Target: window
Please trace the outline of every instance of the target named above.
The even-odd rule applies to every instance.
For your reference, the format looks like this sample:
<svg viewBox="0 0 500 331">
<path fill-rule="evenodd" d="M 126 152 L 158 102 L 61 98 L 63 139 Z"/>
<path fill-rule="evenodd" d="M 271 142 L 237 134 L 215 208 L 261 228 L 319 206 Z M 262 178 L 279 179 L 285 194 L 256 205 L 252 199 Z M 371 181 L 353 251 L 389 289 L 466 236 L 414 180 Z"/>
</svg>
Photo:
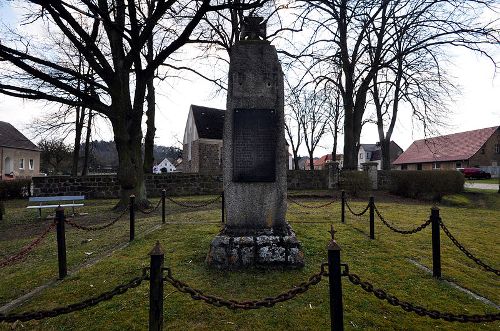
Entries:
<svg viewBox="0 0 500 331">
<path fill-rule="evenodd" d="M 481 150 L 481 154 L 485 154 L 485 148 L 482 148 Z"/>
<path fill-rule="evenodd" d="M 500 144 L 496 144 L 495 147 L 495 152 L 496 154 L 500 154 Z"/>
<path fill-rule="evenodd" d="M 422 163 L 418 163 L 417 166 L 417 170 L 422 170 Z"/>
<path fill-rule="evenodd" d="M 363 153 L 360 153 L 359 156 L 360 159 L 363 159 L 364 155 Z"/>
<path fill-rule="evenodd" d="M 435 162 L 433 165 L 433 169 L 440 169 L 441 165 L 440 167 L 440 162 Z"/>
<path fill-rule="evenodd" d="M 366 158 L 369 159 L 370 159 L 370 153 L 368 153 L 370 152 L 366 153 Z"/>
<path fill-rule="evenodd" d="M 19 162 L 19 169 L 24 169 L 24 159 L 20 159 Z"/>
<path fill-rule="evenodd" d="M 402 164 L 401 166 L 401 170 L 407 170 L 408 169 L 408 165 L 406 164 Z"/>
<path fill-rule="evenodd" d="M 34 161 L 33 159 L 29 159 L 29 170 L 33 170 L 34 168 Z"/>
<path fill-rule="evenodd" d="M 462 164 L 459 160 L 459 162 L 456 162 L 456 168 L 462 168 Z"/>
</svg>

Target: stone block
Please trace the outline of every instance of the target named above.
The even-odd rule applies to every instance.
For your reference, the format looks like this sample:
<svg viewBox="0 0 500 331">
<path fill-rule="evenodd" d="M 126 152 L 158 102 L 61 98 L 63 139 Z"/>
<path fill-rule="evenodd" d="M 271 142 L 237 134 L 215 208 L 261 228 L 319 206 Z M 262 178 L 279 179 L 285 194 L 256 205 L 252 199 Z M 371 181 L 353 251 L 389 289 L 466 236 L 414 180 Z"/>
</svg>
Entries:
<svg viewBox="0 0 500 331">
<path fill-rule="evenodd" d="M 266 264 L 270 264 L 278 262 L 278 263 L 282 263 L 286 262 L 285 259 L 285 252 L 286 252 L 284 247 L 280 247 L 276 245 L 272 245 L 270 246 L 266 246 L 259 248 L 258 253 L 258 257 L 259 263 Z"/>
</svg>

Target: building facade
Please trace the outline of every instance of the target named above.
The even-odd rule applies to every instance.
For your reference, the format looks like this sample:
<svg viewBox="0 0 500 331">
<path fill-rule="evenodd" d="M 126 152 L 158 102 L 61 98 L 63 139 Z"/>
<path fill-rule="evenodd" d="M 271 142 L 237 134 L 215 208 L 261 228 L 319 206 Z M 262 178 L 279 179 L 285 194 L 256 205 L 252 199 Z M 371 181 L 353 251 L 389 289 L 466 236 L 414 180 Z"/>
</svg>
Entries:
<svg viewBox="0 0 500 331">
<path fill-rule="evenodd" d="M 363 169 L 363 163 L 371 162 L 372 163 L 377 163 L 377 170 L 382 170 L 382 157 L 380 143 L 375 144 L 360 144 L 358 155 L 358 169 L 361 170 Z M 391 140 L 390 145 L 390 157 L 391 165 L 403 152 L 402 148 L 398 144 Z"/>
</svg>

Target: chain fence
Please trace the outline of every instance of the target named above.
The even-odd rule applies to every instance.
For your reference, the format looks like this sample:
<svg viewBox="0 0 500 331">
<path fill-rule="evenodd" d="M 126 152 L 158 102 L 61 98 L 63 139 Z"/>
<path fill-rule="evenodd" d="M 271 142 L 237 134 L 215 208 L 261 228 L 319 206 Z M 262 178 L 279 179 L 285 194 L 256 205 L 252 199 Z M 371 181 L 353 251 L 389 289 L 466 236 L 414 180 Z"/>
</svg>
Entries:
<svg viewBox="0 0 500 331">
<path fill-rule="evenodd" d="M 160 198 L 156 206 L 149 210 L 143 209 L 137 206 L 136 207 L 137 210 L 143 214 L 147 214 L 145 215 L 151 214 L 156 211 L 157 211 L 161 204 L 162 200 L 161 198 Z"/>
<path fill-rule="evenodd" d="M 170 268 L 163 268 L 167 271 L 167 275 L 163 279 L 168 282 L 180 292 L 189 294 L 193 300 L 202 300 L 206 303 L 218 307 L 225 307 L 229 309 L 236 310 L 236 309 L 247 310 L 272 307 L 278 303 L 293 299 L 299 294 L 304 293 L 309 290 L 311 286 L 318 284 L 327 273 L 326 268 L 329 265 L 326 263 L 321 264 L 319 272 L 310 276 L 307 281 L 301 283 L 293 288 L 274 297 L 269 297 L 259 300 L 240 301 L 231 299 L 226 299 L 211 295 L 205 294 L 201 290 L 194 288 L 183 282 L 173 277 Z"/>
<path fill-rule="evenodd" d="M 345 203 L 347 207 L 347 208 L 351 214 L 358 217 L 363 215 L 368 211 L 370 207 L 370 203 L 368 204 L 364 210 L 359 213 L 354 212 L 346 198 Z"/>
<path fill-rule="evenodd" d="M 483 261 L 476 257 L 461 244 L 458 241 L 450 232 L 449 230 L 441 220 L 440 222 L 440 226 L 449 238 L 459 250 L 463 252 L 466 256 L 477 264 L 485 269 L 486 271 L 495 273 L 498 276 L 500 276 L 500 270 L 494 268 L 484 263 Z"/>
<path fill-rule="evenodd" d="M 400 307 L 407 312 L 413 312 L 420 316 L 427 316 L 433 319 L 442 319 L 449 322 L 474 323 L 478 323 L 491 322 L 500 320 L 500 313 L 494 314 L 475 315 L 455 314 L 433 310 L 401 300 L 381 289 L 375 288 L 370 282 L 362 281 L 358 275 L 350 272 L 347 264 L 342 264 L 345 268 L 341 276 L 346 276 L 352 284 L 359 286 L 365 291 L 372 294 L 378 299 L 387 301 L 391 305 Z"/>
<path fill-rule="evenodd" d="M 28 312 L 17 314 L 0 314 L 0 322 L 6 322 L 11 323 L 17 321 L 23 322 L 33 320 L 39 320 L 54 317 L 61 315 L 70 313 L 88 308 L 96 305 L 104 301 L 110 300 L 114 297 L 125 293 L 130 289 L 137 287 L 145 280 L 149 278 L 148 277 L 145 267 L 141 276 L 134 278 L 128 282 L 117 286 L 113 289 L 111 291 L 105 292 L 99 295 L 80 302 L 61 307 L 56 308 L 49 310 L 44 310 Z"/>
<path fill-rule="evenodd" d="M 287 197 L 288 200 L 293 203 L 301 207 L 306 208 L 314 209 L 319 208 L 323 208 L 329 206 L 337 201 L 334 200 L 330 201 L 324 204 L 318 205 L 307 205 L 299 202 L 289 197 Z"/>
<path fill-rule="evenodd" d="M 216 198 L 202 202 L 199 204 L 190 204 L 182 202 L 177 201 L 169 197 L 166 197 L 166 199 L 179 206 L 186 208 L 200 208 L 205 207 L 214 203 L 218 201 L 222 198 L 222 194 L 221 194 L 216 197 Z"/>
<path fill-rule="evenodd" d="M 81 230 L 88 231 L 97 231 L 105 229 L 113 225 L 117 222 L 126 214 L 129 209 L 129 206 L 122 211 L 122 213 L 110 222 L 106 224 L 99 226 L 85 226 L 77 223 L 70 219 L 65 219 L 65 223 L 66 223 L 71 226 Z"/>
<path fill-rule="evenodd" d="M 37 247 L 53 228 L 54 228 L 56 224 L 53 220 L 44 230 L 38 237 L 29 244 L 24 247 L 17 253 L 0 261 L 0 268 L 12 265 L 21 260 L 25 258 L 33 249 Z"/>
<path fill-rule="evenodd" d="M 381 214 L 376 205 L 374 207 L 375 211 L 379 218 L 383 223 L 385 225 L 390 229 L 395 232 L 401 234 L 414 234 L 424 229 L 432 223 L 431 219 L 429 219 L 420 225 L 413 229 L 409 230 L 402 230 L 397 228 L 391 224 L 387 221 L 385 219 Z"/>
</svg>

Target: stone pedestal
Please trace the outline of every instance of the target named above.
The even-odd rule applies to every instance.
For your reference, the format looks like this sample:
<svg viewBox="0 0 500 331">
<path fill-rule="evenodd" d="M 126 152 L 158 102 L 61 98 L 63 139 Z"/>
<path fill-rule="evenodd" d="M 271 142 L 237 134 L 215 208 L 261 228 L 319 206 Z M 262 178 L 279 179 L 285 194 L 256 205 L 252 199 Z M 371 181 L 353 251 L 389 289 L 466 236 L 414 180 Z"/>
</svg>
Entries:
<svg viewBox="0 0 500 331">
<path fill-rule="evenodd" d="M 363 171 L 367 172 L 369 178 L 371 183 L 371 189 L 376 190 L 378 189 L 378 172 L 377 167 L 378 169 L 378 163 L 374 162 L 367 162 L 361 164 L 363 168 Z"/>
<path fill-rule="evenodd" d="M 224 230 L 213 240 L 207 259 L 209 265 L 225 268 L 249 266 L 268 266 L 272 265 L 303 266 L 303 258 L 298 241 L 285 218 L 286 210 L 288 151 L 286 145 L 284 126 L 284 87 L 283 74 L 276 50 L 268 41 L 258 39 L 266 29 L 261 25 L 262 18 L 246 18 L 245 35 L 254 36 L 248 40 L 242 40 L 231 48 L 227 102 L 227 106 L 224 118 L 223 145 L 223 183 L 225 199 L 226 221 Z"/>
</svg>

